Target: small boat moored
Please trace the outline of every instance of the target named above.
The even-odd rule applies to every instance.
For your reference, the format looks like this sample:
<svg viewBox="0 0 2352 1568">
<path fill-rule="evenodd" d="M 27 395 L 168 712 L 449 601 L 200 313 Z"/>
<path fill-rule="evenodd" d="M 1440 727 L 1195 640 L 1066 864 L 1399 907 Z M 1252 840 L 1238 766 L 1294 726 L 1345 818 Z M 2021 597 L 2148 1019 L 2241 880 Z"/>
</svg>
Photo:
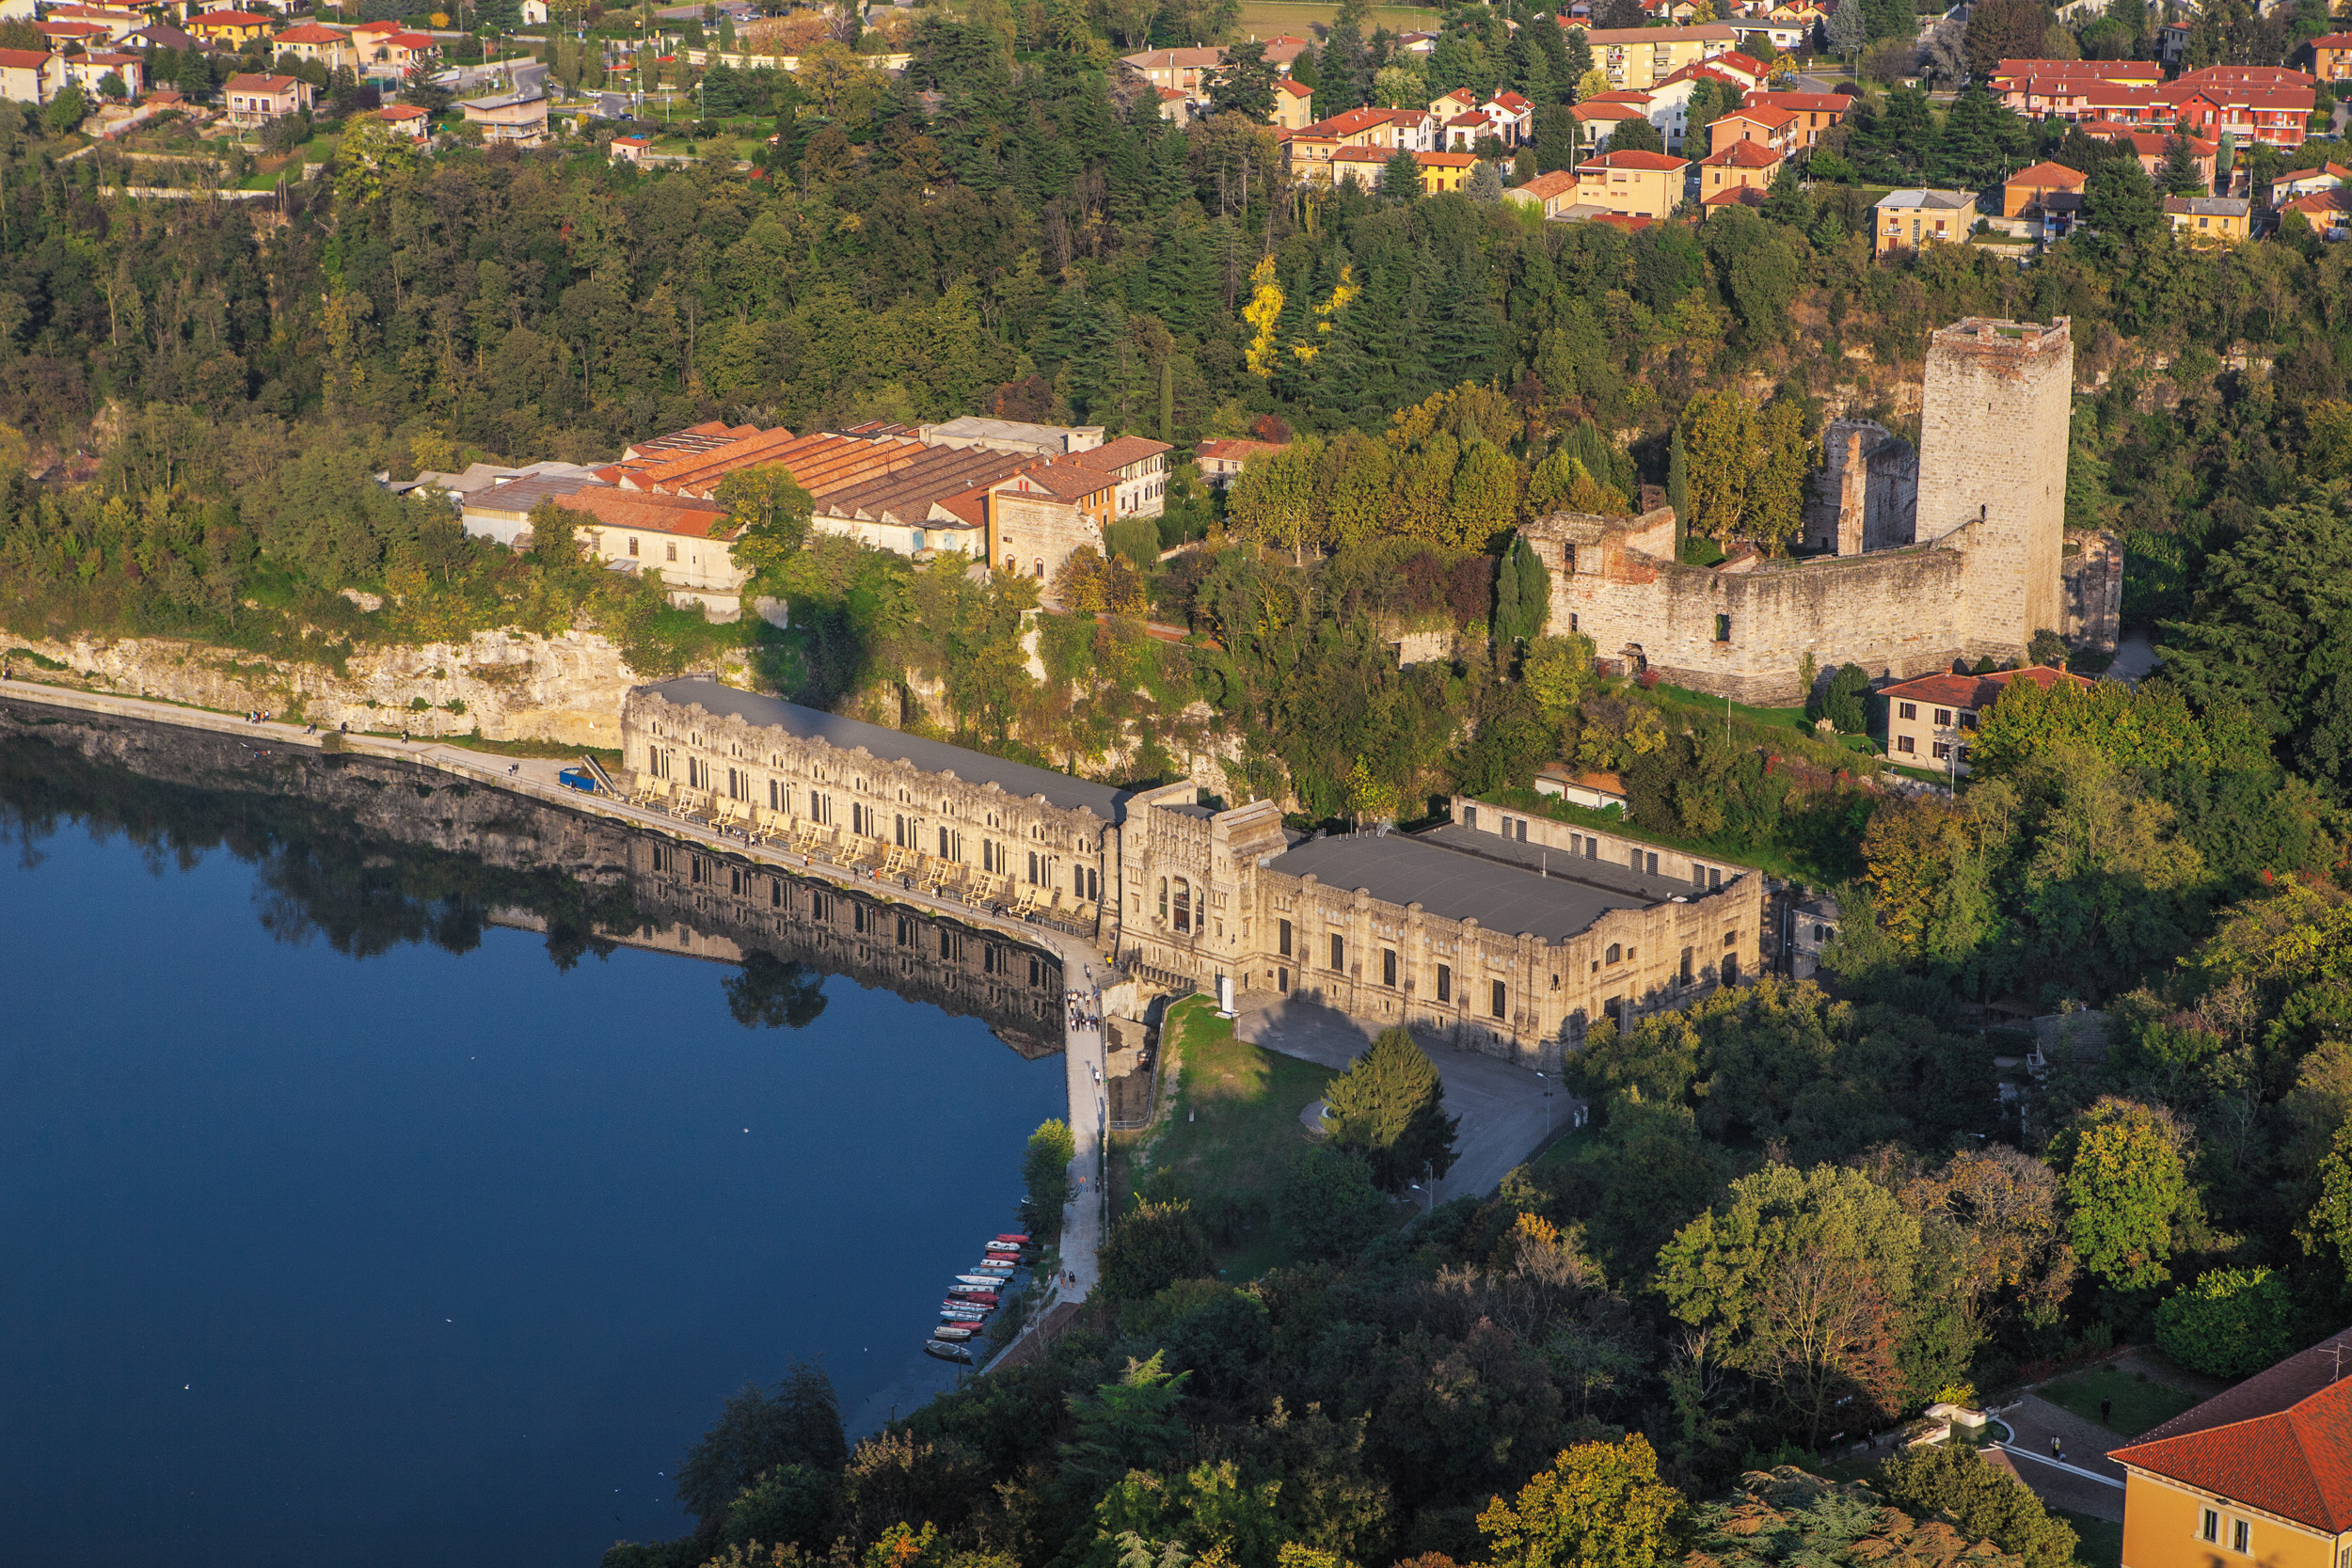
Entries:
<svg viewBox="0 0 2352 1568">
<path fill-rule="evenodd" d="M 977 1331 L 973 1326 L 962 1324 L 943 1324 L 933 1328 L 932 1337 L 946 1341 L 958 1342 L 970 1339 Z"/>
<path fill-rule="evenodd" d="M 969 1274 L 961 1274 L 955 1276 L 958 1283 L 962 1285 L 993 1289 L 1003 1284 L 1006 1280 L 1003 1275 L 977 1272 Z"/>
<path fill-rule="evenodd" d="M 967 1364 L 972 1363 L 973 1357 L 970 1351 L 963 1345 L 933 1338 L 926 1341 L 924 1348 L 926 1353 L 937 1358 Z"/>
</svg>

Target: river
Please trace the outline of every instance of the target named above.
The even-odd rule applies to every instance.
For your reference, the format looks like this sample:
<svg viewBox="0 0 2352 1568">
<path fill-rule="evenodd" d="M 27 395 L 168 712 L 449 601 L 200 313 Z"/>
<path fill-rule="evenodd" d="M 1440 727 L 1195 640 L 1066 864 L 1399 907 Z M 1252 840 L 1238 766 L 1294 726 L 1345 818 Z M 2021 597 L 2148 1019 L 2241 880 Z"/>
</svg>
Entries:
<svg viewBox="0 0 2352 1568">
<path fill-rule="evenodd" d="M 854 1431 L 921 1401 L 956 1375 L 918 1351 L 948 1276 L 1015 1219 L 1025 1135 L 1064 1108 L 1064 1069 L 1049 1052 L 1060 974 L 1018 947 L 956 964 L 890 953 L 940 942 L 839 895 L 793 920 L 711 896 L 699 864 L 622 830 L 378 763 L 263 755 L 232 740 L 109 721 L 51 722 L 0 711 L 0 943 L 8 975 L 0 1037 L 0 1407 L 9 1436 L 0 1486 L 9 1560 L 48 1564 L 591 1564 L 611 1542 L 683 1533 L 670 1478 L 728 1393 L 807 1358 L 830 1373 Z"/>
</svg>

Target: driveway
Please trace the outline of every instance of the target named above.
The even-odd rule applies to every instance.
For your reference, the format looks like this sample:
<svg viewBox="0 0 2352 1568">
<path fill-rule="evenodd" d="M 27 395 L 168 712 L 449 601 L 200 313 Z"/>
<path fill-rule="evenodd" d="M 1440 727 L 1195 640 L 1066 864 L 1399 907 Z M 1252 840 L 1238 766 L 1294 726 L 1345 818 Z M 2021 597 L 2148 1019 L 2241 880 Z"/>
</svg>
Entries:
<svg viewBox="0 0 2352 1568">
<path fill-rule="evenodd" d="M 1512 1168 L 1524 1162 L 1558 1128 L 1570 1122 L 1583 1104 L 1558 1088 L 1556 1081 L 1502 1059 L 1422 1041 L 1442 1080 L 1447 1113 L 1459 1117 L 1456 1164 L 1438 1185 L 1434 1201 L 1490 1193 Z M 1333 1009 L 1285 998 L 1246 997 L 1235 1026 L 1238 1037 L 1265 1049 L 1343 1069 L 1363 1052 L 1385 1024 L 1353 1019 Z"/>
<path fill-rule="evenodd" d="M 2120 1523 L 2123 1517 L 2123 1467 L 2106 1457 L 2109 1449 L 2124 1446 L 2128 1440 L 2035 1394 L 2027 1394 L 2015 1404 L 1998 1412 L 1996 1418 L 2008 1425 L 2014 1435 L 2009 1449 L 2020 1478 L 2049 1505 Z M 2053 1437 L 2059 1446 L 2054 1455 Z"/>
</svg>

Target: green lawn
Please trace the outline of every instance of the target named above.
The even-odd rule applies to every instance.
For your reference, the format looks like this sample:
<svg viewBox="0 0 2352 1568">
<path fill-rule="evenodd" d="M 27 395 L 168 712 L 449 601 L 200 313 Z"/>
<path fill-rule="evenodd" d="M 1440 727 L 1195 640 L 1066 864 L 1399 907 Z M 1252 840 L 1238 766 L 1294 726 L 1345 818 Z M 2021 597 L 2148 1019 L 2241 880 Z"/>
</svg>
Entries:
<svg viewBox="0 0 2352 1568">
<path fill-rule="evenodd" d="M 2101 1367 L 2048 1384 L 2034 1390 L 2042 1397 L 2087 1419 L 2099 1422 L 2101 1399 L 2112 1400 L 2112 1412 L 2103 1424 L 2123 1437 L 2135 1436 L 2200 1402 L 2196 1396 L 2153 1382 L 2143 1374 L 2127 1374 L 2110 1367 Z"/>
<path fill-rule="evenodd" d="M 1330 25 L 1336 18 L 1338 5 L 1302 3 L 1298 0 L 1243 0 L 1232 32 L 1236 37 L 1255 36 L 1262 39 L 1281 34 L 1312 39 L 1316 36 L 1307 30 L 1311 24 Z M 1436 30 L 1441 16 L 1439 8 L 1394 5 L 1371 7 L 1366 32 L 1384 26 L 1393 32 Z"/>
<path fill-rule="evenodd" d="M 1269 1221 L 1287 1164 L 1311 1142 L 1298 1117 L 1307 1105 L 1320 1098 L 1332 1070 L 1236 1039 L 1231 1021 L 1217 1019 L 1208 999 L 1197 997 L 1171 1008 L 1162 1035 L 1178 1077 L 1169 1118 L 1146 1156 L 1151 1172 L 1168 1171 L 1213 1229 L 1229 1202 L 1251 1217 L 1217 1248 L 1219 1264 L 1233 1281 L 1254 1277 L 1287 1255 Z M 1114 1199 L 1128 1201 L 1115 1182 Z M 1144 1185 L 1166 1178 L 1145 1175 Z"/>
<path fill-rule="evenodd" d="M 2066 1510 L 2053 1509 L 2052 1513 L 2063 1518 L 2075 1528 L 2078 1538 L 2074 1560 L 2084 1568 L 2121 1568 L 2122 1524 Z"/>
<path fill-rule="evenodd" d="M 1803 705 L 1788 707 L 1758 707 L 1733 702 L 1728 705 L 1733 715 L 1758 725 L 1788 731 L 1809 740 L 1820 740 Z M 1661 683 L 1651 689 L 1651 695 L 1669 709 L 1721 716 L 1726 707 L 1724 699 Z M 1873 755 L 1877 750 L 1867 736 L 1842 736 L 1836 742 L 1847 750 Z"/>
</svg>

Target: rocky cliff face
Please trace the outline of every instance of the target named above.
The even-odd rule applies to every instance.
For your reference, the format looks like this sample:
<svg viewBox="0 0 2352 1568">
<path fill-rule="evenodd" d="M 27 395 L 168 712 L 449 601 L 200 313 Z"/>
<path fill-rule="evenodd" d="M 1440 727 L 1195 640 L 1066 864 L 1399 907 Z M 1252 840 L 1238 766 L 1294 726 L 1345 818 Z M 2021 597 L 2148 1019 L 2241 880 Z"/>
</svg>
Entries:
<svg viewBox="0 0 2352 1568">
<path fill-rule="evenodd" d="M 553 637 L 489 630 L 462 642 L 366 649 L 351 655 L 342 674 L 326 666 L 279 660 L 183 641 L 155 638 L 52 642 L 0 632 L 0 647 L 29 647 L 95 689 L 145 695 L 230 713 L 253 709 L 361 731 L 437 736 L 478 734 L 492 740 L 535 739 L 566 745 L 617 747 L 623 695 L 646 678 L 626 665 L 616 646 L 600 635 L 571 630 Z"/>
</svg>

